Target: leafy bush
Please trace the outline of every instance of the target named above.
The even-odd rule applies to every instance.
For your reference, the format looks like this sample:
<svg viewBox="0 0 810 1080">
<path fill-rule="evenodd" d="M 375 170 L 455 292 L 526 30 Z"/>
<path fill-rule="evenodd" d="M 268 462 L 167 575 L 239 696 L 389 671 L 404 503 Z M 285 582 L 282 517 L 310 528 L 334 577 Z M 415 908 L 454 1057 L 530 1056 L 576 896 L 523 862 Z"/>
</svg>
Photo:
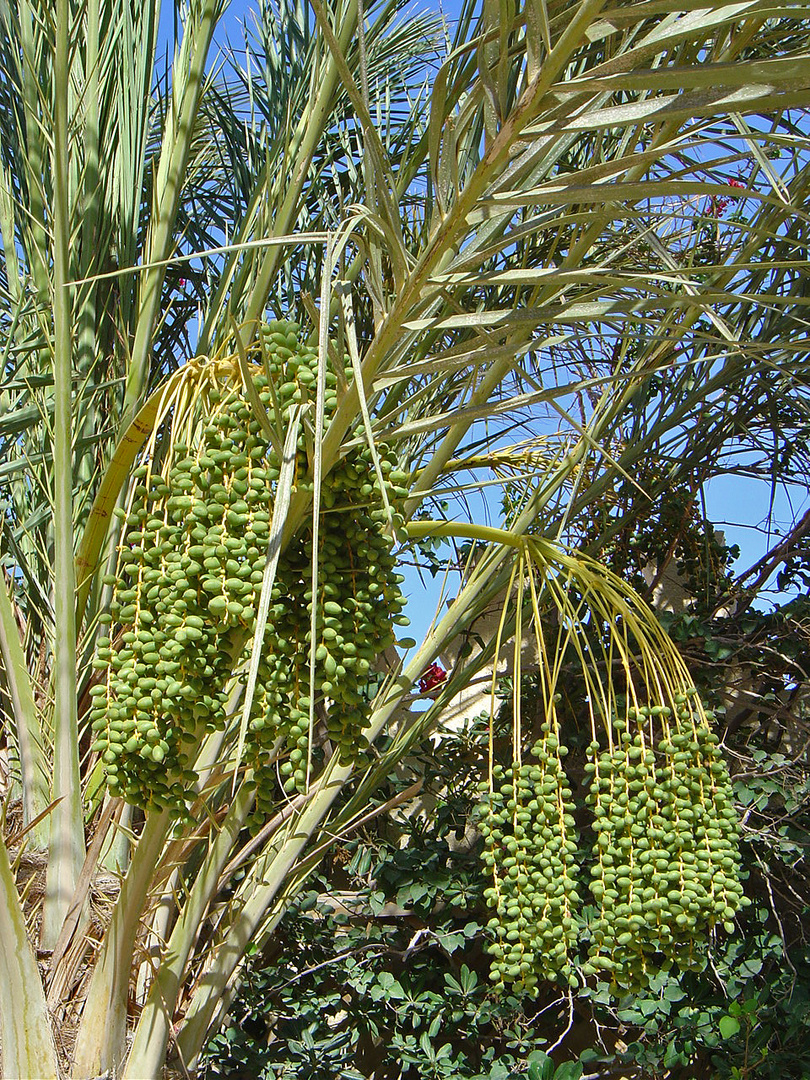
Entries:
<svg viewBox="0 0 810 1080">
<path fill-rule="evenodd" d="M 500 1080 L 525 1070 L 536 1047 L 542 1043 L 549 1013 L 556 1015 L 568 1002 L 556 992 L 530 1006 L 513 996 L 494 997 L 489 990 L 485 924 L 487 920 L 478 838 L 467 823 L 473 805 L 481 748 L 465 735 L 442 742 L 442 754 L 411 761 L 409 775 L 391 779 L 389 797 L 408 786 L 416 771 L 433 778 L 421 797 L 422 804 L 337 847 L 309 890 L 291 908 L 270 956 L 254 957 L 245 988 L 231 1010 L 231 1021 L 208 1046 L 207 1077 L 308 1078 L 312 1080 L 383 1078 L 462 1080 Z"/>
</svg>

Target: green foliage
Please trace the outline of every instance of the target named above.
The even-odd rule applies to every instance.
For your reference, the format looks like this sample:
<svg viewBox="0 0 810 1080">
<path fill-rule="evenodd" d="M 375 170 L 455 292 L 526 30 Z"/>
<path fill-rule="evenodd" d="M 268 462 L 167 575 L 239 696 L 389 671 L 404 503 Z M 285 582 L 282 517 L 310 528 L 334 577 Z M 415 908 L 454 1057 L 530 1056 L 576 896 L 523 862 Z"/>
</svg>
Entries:
<svg viewBox="0 0 810 1080">
<path fill-rule="evenodd" d="M 614 1055 L 599 1055 L 603 1066 L 615 1061 L 640 1068 L 643 1076 L 657 1076 L 669 1070 L 677 1077 L 733 1078 L 746 1075 L 769 1080 L 782 1076 L 802 1080 L 808 1073 L 807 1039 L 810 1032 L 810 1002 L 806 989 L 810 966 L 810 955 L 806 947 L 792 958 L 795 971 L 786 966 L 782 938 L 768 927 L 769 912 L 759 907 L 741 922 L 739 935 L 720 944 L 712 952 L 713 971 L 677 979 L 662 975 L 653 981 L 649 991 L 614 1003 L 598 990 L 592 997 L 596 1018 L 621 1032 L 627 1048 Z"/>
<path fill-rule="evenodd" d="M 584 1068 L 583 1064 L 578 1062 L 564 1062 L 556 1068 L 553 1059 L 542 1051 L 532 1051 L 527 1060 L 528 1064 L 527 1075 L 530 1080 L 581 1080 Z"/>
<path fill-rule="evenodd" d="M 444 1080 L 499 1080 L 524 1067 L 541 1036 L 530 1013 L 524 1013 L 518 995 L 491 996 L 487 974 L 484 884 L 475 834 L 469 832 L 468 818 L 477 796 L 472 765 L 480 751 L 461 740 L 453 743 L 453 753 L 410 762 L 410 767 L 437 777 L 425 790 L 423 810 L 397 817 L 336 848 L 322 873 L 295 902 L 268 957 L 254 957 L 243 992 L 231 1010 L 229 1022 L 207 1049 L 207 1077 L 305 1078 L 331 1080 L 335 1077 L 435 1077 Z M 405 786 L 402 776 L 390 779 L 390 795 Z"/>
</svg>

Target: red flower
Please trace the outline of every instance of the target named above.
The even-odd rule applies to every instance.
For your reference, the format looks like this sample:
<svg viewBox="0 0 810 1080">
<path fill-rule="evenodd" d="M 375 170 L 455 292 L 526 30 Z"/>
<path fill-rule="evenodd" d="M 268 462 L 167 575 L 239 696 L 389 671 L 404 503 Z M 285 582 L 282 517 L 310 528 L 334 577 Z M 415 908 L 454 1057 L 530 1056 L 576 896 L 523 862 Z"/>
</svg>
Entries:
<svg viewBox="0 0 810 1080">
<path fill-rule="evenodd" d="M 434 662 L 423 673 L 419 680 L 419 688 L 421 693 L 428 693 L 447 679 L 447 673 L 438 663 Z"/>
<path fill-rule="evenodd" d="M 737 196 L 722 197 L 712 196 L 709 200 L 709 205 L 708 212 L 709 216 L 718 217 L 724 212 L 733 198 L 737 198 Z M 741 189 L 745 188 L 745 184 L 741 181 L 732 179 L 727 182 L 730 187 Z"/>
</svg>

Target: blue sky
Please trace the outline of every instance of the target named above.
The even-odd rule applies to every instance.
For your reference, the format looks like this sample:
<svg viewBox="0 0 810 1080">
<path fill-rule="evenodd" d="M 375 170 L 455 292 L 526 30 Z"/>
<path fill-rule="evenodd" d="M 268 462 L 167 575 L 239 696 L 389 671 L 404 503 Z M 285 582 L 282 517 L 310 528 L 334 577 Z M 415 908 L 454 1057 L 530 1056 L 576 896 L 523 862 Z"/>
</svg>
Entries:
<svg viewBox="0 0 810 1080">
<path fill-rule="evenodd" d="M 244 26 L 252 26 L 253 14 L 258 8 L 254 0 L 231 0 L 216 32 L 215 43 L 224 50 L 229 45 L 235 49 L 241 45 L 244 37 Z M 443 0 L 439 3 L 434 0 L 414 0 L 414 2 L 401 4 L 403 11 L 440 11 L 449 22 L 455 19 L 461 6 L 461 0 Z M 167 0 L 163 0 L 161 12 L 159 40 L 164 44 L 173 40 L 174 4 Z"/>
</svg>

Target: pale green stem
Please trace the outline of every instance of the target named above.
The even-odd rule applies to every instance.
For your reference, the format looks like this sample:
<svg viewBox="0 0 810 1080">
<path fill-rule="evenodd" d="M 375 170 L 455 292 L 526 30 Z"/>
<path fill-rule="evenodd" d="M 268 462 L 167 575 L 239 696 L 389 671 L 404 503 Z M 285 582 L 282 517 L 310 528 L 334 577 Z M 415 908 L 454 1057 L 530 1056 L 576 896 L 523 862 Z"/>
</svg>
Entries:
<svg viewBox="0 0 810 1080">
<path fill-rule="evenodd" d="M 59 1076 L 49 1017 L 39 970 L 26 931 L 25 920 L 10 865 L 6 845 L 0 837 L 0 988 L 0 1044 L 2 1048 L 3 1076 L 17 1080 L 55 1080 Z"/>
<path fill-rule="evenodd" d="M 153 102 L 152 91 L 155 56 L 156 27 L 159 23 L 161 5 L 160 0 L 152 0 L 141 5 L 126 5 L 122 13 L 117 47 L 126 61 L 116 68 L 117 85 L 114 92 L 118 137 L 118 167 L 121 176 L 127 178 L 128 182 L 117 185 L 117 214 L 119 222 L 120 249 L 118 259 L 120 267 L 133 267 L 139 259 L 139 225 L 149 131 L 149 118 Z M 120 280 L 121 325 L 132 328 L 137 293 L 134 283 Z"/>
<path fill-rule="evenodd" d="M 295 896 L 306 878 L 296 874 L 296 883 L 301 883 L 280 894 L 271 910 L 264 917 L 251 942 L 260 949 L 267 941 L 283 918 L 288 905 L 287 896 Z M 214 1012 L 209 1023 L 209 1032 L 218 1031 L 224 1021 L 229 1008 L 240 989 L 240 974 L 247 960 L 245 955 L 234 971 L 223 992 L 215 1004 Z M 204 1049 L 204 1043 L 197 1048 L 197 1056 Z M 192 1067 L 197 1068 L 197 1058 L 192 1058 Z M 319 859 L 313 862 L 316 866 Z M 307 863 L 306 858 L 301 865 Z"/>
<path fill-rule="evenodd" d="M 180 55 L 173 68 L 175 79 L 155 184 L 154 208 L 149 238 L 144 254 L 144 262 L 153 263 L 170 258 L 173 248 L 177 210 L 191 150 L 192 140 L 203 83 L 207 57 L 222 5 L 221 0 L 204 0 L 201 17 L 193 23 L 189 14 Z M 143 393 L 149 367 L 153 333 L 160 311 L 165 266 L 156 266 L 141 276 L 138 316 L 127 379 L 121 424 L 122 430 L 132 420 Z"/>
<path fill-rule="evenodd" d="M 141 960 L 138 966 L 135 981 L 135 1000 L 139 1004 L 145 1001 L 154 980 L 156 964 L 162 964 L 165 950 L 165 943 L 168 939 L 172 923 L 177 907 L 177 899 L 183 883 L 179 864 L 171 872 L 160 897 L 153 905 L 149 917 L 149 930 L 142 935 Z"/>
<path fill-rule="evenodd" d="M 85 1080 L 107 1072 L 117 1076 L 125 1056 L 128 989 L 132 969 L 134 948 L 143 909 L 171 821 L 169 813 L 165 811 L 148 817 L 142 834 L 136 846 L 107 930 L 103 938 L 91 979 L 76 1043 L 74 1057 L 73 1080 Z"/>
<path fill-rule="evenodd" d="M 298 152 L 290 172 L 289 181 L 284 199 L 274 218 L 272 235 L 283 235 L 289 231 L 299 212 L 301 191 L 305 182 L 314 154 L 320 142 L 326 122 L 332 114 L 336 89 L 339 81 L 339 69 L 334 56 L 330 56 L 313 108 L 308 112 Z M 258 323 L 262 316 L 282 252 L 282 248 L 271 248 L 265 256 L 256 276 L 256 282 L 249 297 L 245 320 L 249 325 Z M 339 46 L 344 53 L 354 37 L 357 19 L 357 0 L 350 0 L 341 22 Z"/>
<path fill-rule="evenodd" d="M 0 163 L 0 235 L 2 236 L 3 252 L 9 296 L 12 306 L 17 306 L 21 293 L 20 270 L 16 244 L 14 204 L 9 171 Z"/>
<path fill-rule="evenodd" d="M 73 538 L 72 371 L 71 291 L 66 284 L 69 280 L 70 225 L 68 96 L 70 11 L 68 0 L 58 0 L 56 7 L 56 35 L 54 65 L 53 197 L 54 365 L 54 428 L 53 437 L 55 630 L 54 651 L 54 769 L 51 798 L 59 801 L 51 816 L 50 858 L 47 870 L 41 934 L 43 948 L 53 948 L 74 893 L 85 855 L 78 746 L 74 542 Z"/>
<path fill-rule="evenodd" d="M 237 793 L 220 830 L 198 874 L 173 930 L 137 1025 L 134 1039 L 123 1076 L 125 1080 L 141 1080 L 148 1077 L 159 1077 L 165 1058 L 174 1010 L 188 958 L 197 938 L 209 904 L 218 886 L 220 875 L 235 844 L 253 801 L 253 793 L 244 783 Z"/>
<path fill-rule="evenodd" d="M 24 652 L 11 602 L 4 582 L 0 580 L 0 654 L 2 658 L 7 690 L 11 704 L 15 736 L 19 753 L 22 788 L 23 822 L 27 826 L 46 809 L 49 803 L 48 764 L 43 750 L 42 735 L 33 690 L 26 664 Z M 44 847 L 49 833 L 48 823 L 43 820 L 31 830 L 29 843 L 36 848 Z"/>
<path fill-rule="evenodd" d="M 283 886 L 285 879 L 330 808 L 352 771 L 352 767 L 337 767 L 334 760 L 320 781 L 318 789 L 297 820 L 293 819 L 286 830 L 287 837 L 273 853 L 266 853 L 257 863 L 260 886 L 248 892 L 240 892 L 241 908 L 228 929 L 225 939 L 216 946 L 214 963 L 208 967 L 190 1006 L 178 1038 L 178 1047 L 187 1066 L 194 1061 L 203 1044 L 220 996 L 224 991 L 232 974 L 240 963 L 256 929 L 263 920 L 273 898 Z M 128 1074 L 130 1080 L 141 1076 L 133 1071 Z"/>
<path fill-rule="evenodd" d="M 81 228 L 80 277 L 87 277 L 94 267 L 101 243 L 99 210 L 101 197 L 99 167 L 99 0 L 87 0 L 84 69 L 86 88 L 83 98 L 85 117 L 83 128 L 84 172 L 84 186 Z M 77 373 L 82 384 L 91 379 L 97 351 L 97 307 L 98 287 L 96 283 L 89 283 L 80 287 L 77 300 Z M 95 419 L 91 408 L 82 406 L 81 398 L 85 389 L 84 384 L 77 394 L 77 440 L 92 434 Z M 92 455 L 82 455 L 77 462 L 77 479 L 84 487 L 89 486 L 95 465 Z"/>
<path fill-rule="evenodd" d="M 471 540 L 479 540 L 486 543 L 501 544 L 512 547 L 520 547 L 523 542 L 523 537 L 511 531 L 469 522 L 435 521 L 425 520 L 407 523 L 406 532 L 411 539 L 422 539 L 428 537 L 437 537 L 446 538 L 453 537 Z"/>
<path fill-rule="evenodd" d="M 28 160 L 27 172 L 30 178 L 28 189 L 28 204 L 29 229 L 32 240 L 31 249 L 26 251 L 28 268 L 37 290 L 39 303 L 44 306 L 48 302 L 50 282 L 48 268 L 49 263 L 48 238 L 44 223 L 46 219 L 42 188 L 45 165 L 44 136 L 40 123 L 41 119 L 40 100 L 42 89 L 39 79 L 40 74 L 37 59 L 38 43 L 34 35 L 43 32 L 39 29 L 40 13 L 35 14 L 26 2 L 21 2 L 18 9 L 19 13 L 21 44 L 20 80 L 22 84 L 25 109 L 25 119 L 22 132 Z"/>
</svg>

